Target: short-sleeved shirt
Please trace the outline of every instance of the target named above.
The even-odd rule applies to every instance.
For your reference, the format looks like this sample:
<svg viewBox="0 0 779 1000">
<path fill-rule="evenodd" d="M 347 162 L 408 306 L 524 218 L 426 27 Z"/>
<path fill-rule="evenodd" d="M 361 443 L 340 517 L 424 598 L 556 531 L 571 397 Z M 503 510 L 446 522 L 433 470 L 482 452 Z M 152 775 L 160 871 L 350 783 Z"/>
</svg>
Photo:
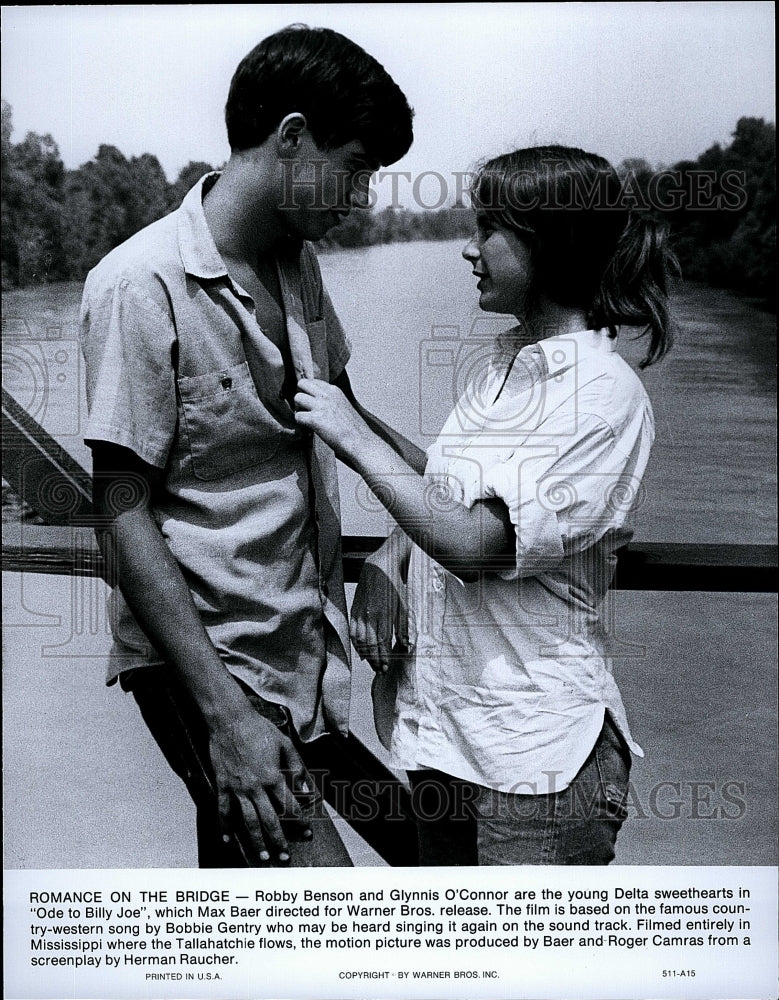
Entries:
<svg viewBox="0 0 779 1000">
<path fill-rule="evenodd" d="M 346 731 L 349 707 L 349 637 L 342 573 L 337 473 L 333 451 L 296 426 L 281 351 L 260 329 L 252 298 L 230 278 L 207 225 L 201 199 L 219 175 L 207 175 L 187 194 L 180 208 L 116 248 L 88 275 L 83 296 L 81 334 L 87 374 L 88 442 L 108 442 L 130 449 L 148 464 L 163 470 L 163 489 L 152 513 L 185 578 L 208 635 L 230 671 L 266 699 L 287 707 L 302 738 L 311 739 L 328 729 Z M 295 374 L 332 380 L 344 369 L 350 348 L 322 282 L 313 247 L 298 241 L 277 255 L 276 262 Z M 121 671 L 161 663 L 116 588 L 109 604 L 115 640 L 107 678 L 113 682 Z"/>
<path fill-rule="evenodd" d="M 409 596 L 414 650 L 398 681 L 391 740 L 392 764 L 403 769 L 433 768 L 507 793 L 541 794 L 566 788 L 594 747 L 608 709 L 634 753 L 643 753 L 630 735 L 622 701 L 611 671 L 609 648 L 618 653 L 620 637 L 605 597 L 615 568 L 615 550 L 631 539 L 632 520 L 643 498 L 641 483 L 655 433 L 650 402 L 637 376 L 618 354 L 607 331 L 586 331 L 520 348 L 517 331 L 499 337 L 487 371 L 470 385 L 427 455 L 432 503 L 446 504 L 447 497 L 471 507 L 476 501 L 499 498 L 507 507 L 516 535 L 516 554 L 509 567 L 464 583 L 414 546 L 409 567 Z M 641 652 L 627 642 L 622 652 Z"/>
</svg>

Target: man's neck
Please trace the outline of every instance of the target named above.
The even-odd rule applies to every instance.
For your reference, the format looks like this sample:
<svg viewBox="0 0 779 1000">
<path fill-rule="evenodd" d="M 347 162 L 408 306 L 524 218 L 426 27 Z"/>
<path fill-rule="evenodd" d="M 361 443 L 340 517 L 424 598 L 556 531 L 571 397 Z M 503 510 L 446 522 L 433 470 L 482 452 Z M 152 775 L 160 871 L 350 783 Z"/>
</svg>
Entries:
<svg viewBox="0 0 779 1000">
<path fill-rule="evenodd" d="M 242 261 L 254 267 L 259 257 L 271 257 L 288 238 L 275 211 L 272 185 L 264 180 L 262 162 L 248 154 L 233 154 L 216 182 L 206 195 L 203 204 L 204 214 L 218 251 L 225 261 L 233 260 Z"/>
</svg>

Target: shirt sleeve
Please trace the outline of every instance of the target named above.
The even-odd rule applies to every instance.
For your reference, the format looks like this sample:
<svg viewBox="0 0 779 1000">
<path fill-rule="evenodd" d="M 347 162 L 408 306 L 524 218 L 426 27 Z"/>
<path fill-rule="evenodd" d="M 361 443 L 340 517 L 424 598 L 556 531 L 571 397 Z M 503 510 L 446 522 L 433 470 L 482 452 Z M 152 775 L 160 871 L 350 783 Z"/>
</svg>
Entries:
<svg viewBox="0 0 779 1000">
<path fill-rule="evenodd" d="M 124 278 L 108 285 L 87 279 L 81 310 L 81 344 L 85 361 L 88 419 L 84 437 L 87 444 L 98 441 L 115 444 L 129 449 L 150 465 L 160 468 L 165 466 L 176 433 L 177 411 L 172 353 L 175 337 L 172 319 L 136 286 Z"/>
<path fill-rule="evenodd" d="M 578 413 L 576 432 L 571 434 L 570 415 L 562 412 L 545 426 L 542 433 L 529 439 L 506 459 L 484 470 L 482 499 L 502 499 L 506 505 L 516 532 L 516 568 L 501 574 L 508 579 L 533 575 L 557 568 L 570 556 L 594 545 L 611 529 L 622 526 L 631 508 L 630 498 L 638 485 L 631 471 L 631 460 L 617 447 L 614 432 L 607 422 L 595 414 Z"/>
</svg>

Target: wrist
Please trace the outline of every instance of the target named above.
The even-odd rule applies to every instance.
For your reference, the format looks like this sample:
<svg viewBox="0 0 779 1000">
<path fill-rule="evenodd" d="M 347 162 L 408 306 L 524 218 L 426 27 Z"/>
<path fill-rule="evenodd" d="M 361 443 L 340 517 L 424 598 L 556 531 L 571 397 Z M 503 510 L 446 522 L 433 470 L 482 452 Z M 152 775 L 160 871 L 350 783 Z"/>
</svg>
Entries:
<svg viewBox="0 0 779 1000">
<path fill-rule="evenodd" d="M 202 670 L 187 671 L 186 676 L 179 672 L 180 678 L 210 730 L 224 728 L 233 723 L 243 715 L 251 711 L 250 705 L 237 681 L 227 669 L 220 658 Z"/>
</svg>

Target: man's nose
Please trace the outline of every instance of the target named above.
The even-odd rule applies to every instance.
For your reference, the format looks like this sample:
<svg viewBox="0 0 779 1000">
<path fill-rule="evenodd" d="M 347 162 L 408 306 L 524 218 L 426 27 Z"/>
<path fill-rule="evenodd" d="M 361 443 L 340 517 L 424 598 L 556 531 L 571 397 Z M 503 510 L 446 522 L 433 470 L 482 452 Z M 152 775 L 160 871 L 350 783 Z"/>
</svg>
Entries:
<svg viewBox="0 0 779 1000">
<path fill-rule="evenodd" d="M 353 181 L 350 196 L 350 204 L 354 208 L 362 209 L 369 208 L 371 204 L 370 187 L 371 174 L 368 171 L 355 177 Z"/>
</svg>

